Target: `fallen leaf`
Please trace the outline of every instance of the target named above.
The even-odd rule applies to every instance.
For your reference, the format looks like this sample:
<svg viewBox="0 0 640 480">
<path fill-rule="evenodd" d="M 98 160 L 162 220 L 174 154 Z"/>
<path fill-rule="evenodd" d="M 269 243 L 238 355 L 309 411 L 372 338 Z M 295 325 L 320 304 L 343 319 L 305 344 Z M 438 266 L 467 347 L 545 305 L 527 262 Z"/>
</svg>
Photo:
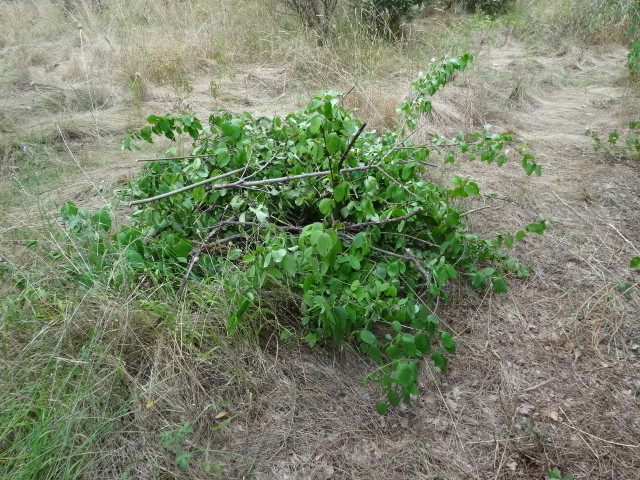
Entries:
<svg viewBox="0 0 640 480">
<path fill-rule="evenodd" d="M 218 419 L 220 419 L 228 416 L 231 415 L 231 412 L 224 410 L 222 411 L 221 411 L 213 418 Z"/>
<path fill-rule="evenodd" d="M 544 417 L 550 418 L 552 420 L 556 422 L 560 422 L 561 420 L 559 416 L 557 408 L 550 408 L 542 410 L 541 415 Z"/>
</svg>

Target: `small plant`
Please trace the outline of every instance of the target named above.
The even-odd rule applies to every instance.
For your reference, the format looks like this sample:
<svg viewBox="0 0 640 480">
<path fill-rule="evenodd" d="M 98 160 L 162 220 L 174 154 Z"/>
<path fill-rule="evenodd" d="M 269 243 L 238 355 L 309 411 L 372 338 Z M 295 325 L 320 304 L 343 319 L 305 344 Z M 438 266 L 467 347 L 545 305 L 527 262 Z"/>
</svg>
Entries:
<svg viewBox="0 0 640 480">
<path fill-rule="evenodd" d="M 568 474 L 563 477 L 561 474 L 561 471 L 557 468 L 555 468 L 547 473 L 547 480 L 573 480 L 574 477 L 572 475 Z"/>
<path fill-rule="evenodd" d="M 176 455 L 175 464 L 181 468 L 187 470 L 189 467 L 189 462 L 194 453 L 186 451 L 185 444 L 193 433 L 193 429 L 188 421 L 185 423 L 163 431 L 158 436 L 160 442 L 162 446 Z"/>
<path fill-rule="evenodd" d="M 589 130 L 585 130 L 585 135 L 589 136 L 595 141 L 594 150 L 597 152 L 602 151 L 606 155 L 613 158 L 618 159 L 630 158 L 640 160 L 640 121 L 638 122 L 630 122 L 628 130 L 625 136 L 616 130 L 608 134 L 606 140 L 601 139 L 600 134 Z"/>
</svg>

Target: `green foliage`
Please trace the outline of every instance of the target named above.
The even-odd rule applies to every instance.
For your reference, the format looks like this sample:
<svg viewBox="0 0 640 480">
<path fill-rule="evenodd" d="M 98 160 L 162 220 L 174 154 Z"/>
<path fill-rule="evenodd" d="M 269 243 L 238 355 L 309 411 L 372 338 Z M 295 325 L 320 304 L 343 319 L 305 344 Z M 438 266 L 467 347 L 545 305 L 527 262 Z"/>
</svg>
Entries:
<svg viewBox="0 0 640 480">
<path fill-rule="evenodd" d="M 573 476 L 569 474 L 563 477 L 560 470 L 557 468 L 555 468 L 547 473 L 547 480 L 573 480 Z"/>
<path fill-rule="evenodd" d="M 132 148 L 138 140 L 152 141 L 155 134 L 175 141 L 186 134 L 193 140 L 192 159 L 162 159 L 147 163 L 138 178 L 120 193 L 140 205 L 131 216 L 133 224 L 110 236 L 102 233 L 109 222 L 103 212 L 91 217 L 70 204 L 62 208 L 70 233 L 89 234 L 104 244 L 102 265 L 127 264 L 127 274 L 170 287 L 181 294 L 190 282 L 206 283 L 224 273 L 227 279 L 226 289 L 239 308 L 228 317 L 227 329 L 234 331 L 257 302 L 263 290 L 293 292 L 299 299 L 304 338 L 310 345 L 331 340 L 353 342 L 379 366 L 362 381 L 378 381 L 387 397 L 375 407 L 381 413 L 418 393 L 418 361 L 426 357 L 437 368 L 446 369 L 448 355 L 456 352 L 456 343 L 433 312 L 437 301 L 449 301 L 446 286 L 451 279 L 468 278 L 474 288 L 506 294 L 508 274 L 525 277 L 528 271 L 502 251 L 532 233 L 543 234 L 548 221 L 543 218 L 512 234 L 489 239 L 469 232 L 463 218 L 468 214 L 455 206 L 456 199 L 481 195 L 477 184 L 469 178 L 454 177 L 451 187 L 425 181 L 430 156 L 438 154 L 451 163 L 460 153 L 469 159 L 502 165 L 508 160 L 503 147 L 512 140 L 510 134 L 491 134 L 487 130 L 446 140 L 436 136 L 429 145 L 414 145 L 405 134 L 431 106 L 425 96 L 435 94 L 456 71 L 463 70 L 472 58 L 467 55 L 433 66 L 414 83 L 415 95 L 399 109 L 402 126 L 382 136 L 370 131 L 341 106 L 339 94 L 324 93 L 312 99 L 304 110 L 281 117 L 262 117 L 219 111 L 202 123 L 193 115 L 148 117 L 149 125 L 124 140 L 123 147 Z M 540 168 L 522 146 L 519 150 L 526 174 L 540 174 Z M 153 203 L 146 199 L 160 195 Z"/>
<path fill-rule="evenodd" d="M 187 452 L 186 443 L 193 433 L 193 429 L 188 421 L 186 423 L 165 430 L 158 435 L 159 441 L 162 446 L 176 455 L 175 462 L 176 465 L 185 470 L 189 469 L 191 456 L 192 457 L 194 452 Z"/>
<path fill-rule="evenodd" d="M 618 159 L 630 158 L 640 160 L 640 121 L 638 122 L 630 122 L 628 132 L 622 134 L 616 130 L 608 134 L 606 141 L 601 138 L 600 134 L 589 130 L 585 131 L 585 135 L 589 136 L 595 141 L 594 150 L 597 152 L 601 151 L 606 155 L 613 158 Z"/>
</svg>

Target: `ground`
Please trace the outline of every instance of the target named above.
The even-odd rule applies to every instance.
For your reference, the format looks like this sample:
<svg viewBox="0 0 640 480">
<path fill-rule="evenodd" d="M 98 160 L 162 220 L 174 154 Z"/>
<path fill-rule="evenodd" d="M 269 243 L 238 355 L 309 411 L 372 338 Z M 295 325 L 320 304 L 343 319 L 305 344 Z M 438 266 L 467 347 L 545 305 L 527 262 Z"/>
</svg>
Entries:
<svg viewBox="0 0 640 480">
<path fill-rule="evenodd" d="M 267 325 L 256 344 L 220 347 L 223 354 L 192 356 L 181 340 L 186 331 L 179 314 L 164 332 L 150 325 L 148 309 L 133 304 L 124 310 L 141 325 L 121 328 L 112 323 L 119 305 L 102 306 L 102 319 L 116 331 L 127 328 L 129 345 L 121 357 L 125 380 L 137 388 L 141 406 L 122 420 L 123 433 L 101 448 L 109 450 L 113 471 L 99 463 L 85 478 L 121 478 L 123 464 L 131 478 L 152 478 L 156 470 L 167 478 L 216 478 L 204 468 L 182 470 L 166 460 L 172 449 L 160 449 L 153 437 L 166 420 L 192 423 L 189 447 L 202 452 L 193 461 L 225 468 L 221 478 L 295 479 L 541 479 L 554 466 L 578 479 L 640 479 L 640 300 L 637 293 L 625 297 L 616 287 L 615 279 L 637 285 L 640 274 L 629 269 L 629 259 L 640 254 L 640 170 L 637 161 L 611 158 L 595 151 L 585 129 L 608 133 L 635 118 L 640 102 L 636 81 L 626 73 L 626 49 L 618 44 L 538 52 L 504 30 L 488 43 L 478 37 L 475 65 L 437 98 L 431 122 L 424 132 L 448 134 L 490 123 L 496 131 L 509 131 L 525 139 L 544 170 L 541 177 L 525 177 L 518 165 L 462 164 L 434 170 L 433 178 L 446 179 L 460 172 L 474 177 L 486 195 L 472 205 L 492 207 L 471 215 L 470 228 L 482 232 L 514 230 L 544 215 L 555 222 L 542 237 L 529 238 L 513 251 L 518 261 L 534 266 L 528 280 L 512 280 L 507 297 L 477 292 L 462 283 L 453 287 L 454 305 L 440 305 L 437 313 L 455 335 L 459 348 L 446 373 L 435 373 L 423 366 L 420 398 L 381 417 L 373 409 L 378 393 L 375 387 L 363 388 L 358 380 L 372 365 L 346 344 L 313 349 L 279 339 Z M 135 175 L 145 154 L 120 153 L 117 142 L 137 113 L 105 95 L 105 108 L 56 112 L 59 126 L 50 124 L 51 102 L 79 101 L 60 76 L 46 66 L 32 71 L 29 83 L 13 82 L 2 87 L 4 118 L 13 119 L 4 136 L 38 130 L 50 142 L 58 135 L 59 158 L 72 164 L 51 184 L 38 177 L 38 196 L 32 185 L 18 186 L 20 157 L 4 169 L 2 214 L 3 234 L 43 221 L 56 221 L 56 205 L 69 200 L 91 209 L 115 200 L 112 191 Z M 214 107 L 280 114 L 302 105 L 311 93 L 288 81 L 286 67 L 259 65 L 250 70 L 228 72 L 213 84 L 208 78 L 191 80 L 192 91 L 178 95 L 178 87 L 153 89 L 137 112 L 162 114 L 177 103 L 203 113 Z M 349 102 L 378 128 L 383 128 L 395 99 L 403 98 L 411 69 L 373 83 L 358 86 Z M 225 307 L 218 304 L 196 318 L 196 332 L 219 327 L 214 314 Z M 116 213 L 122 223 L 130 210 L 123 206 Z M 20 253 L 17 246 L 3 255 L 9 260 Z M 90 307 L 78 315 L 92 318 Z M 27 149 L 50 148 L 45 146 L 25 144 Z M 221 92 L 212 102 L 212 90 Z"/>
</svg>

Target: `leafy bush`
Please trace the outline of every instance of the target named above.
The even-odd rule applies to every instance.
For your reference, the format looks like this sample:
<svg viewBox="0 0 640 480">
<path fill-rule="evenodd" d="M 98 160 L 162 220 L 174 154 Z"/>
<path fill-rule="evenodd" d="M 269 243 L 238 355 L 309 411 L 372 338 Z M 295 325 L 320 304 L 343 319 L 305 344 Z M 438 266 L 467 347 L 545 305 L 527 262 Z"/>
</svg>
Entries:
<svg viewBox="0 0 640 480">
<path fill-rule="evenodd" d="M 499 235 L 491 240 L 469 232 L 463 218 L 476 210 L 464 211 L 455 205 L 456 199 L 480 195 L 478 185 L 469 178 L 454 177 L 452 187 L 425 181 L 431 153 L 440 153 L 446 162 L 454 162 L 457 150 L 471 159 L 502 165 L 508 160 L 503 147 L 513 139 L 509 134 L 492 134 L 487 130 L 447 140 L 436 136 L 429 145 L 412 144 L 407 134 L 432 107 L 429 98 L 472 61 L 468 54 L 433 66 L 414 83 L 414 95 L 399 107 L 401 123 L 396 130 L 380 136 L 355 119 L 352 113 L 342 107 L 340 94 L 324 93 L 311 100 L 304 110 L 281 117 L 263 117 L 219 111 L 203 123 L 193 115 L 148 117 L 150 125 L 124 139 L 123 148 L 133 148 L 139 139 L 151 142 L 156 134 L 175 141 L 187 133 L 194 142 L 191 156 L 148 161 L 138 178 L 122 192 L 137 208 L 132 215 L 132 223 L 105 242 L 101 233 L 96 237 L 102 254 L 100 268 L 126 260 L 131 270 L 148 281 L 167 284 L 181 297 L 191 282 L 204 283 L 226 271 L 228 292 L 239 308 L 228 317 L 227 329 L 235 330 L 248 310 L 257 305 L 262 291 L 279 292 L 298 298 L 305 340 L 311 345 L 330 340 L 355 342 L 379 367 L 364 380 L 378 380 L 387 398 L 376 406 L 380 413 L 418 393 L 418 360 L 425 357 L 442 370 L 448 365 L 445 354 L 457 351 L 453 336 L 443 329 L 433 310 L 439 299 L 449 301 L 446 288 L 449 279 L 467 277 L 475 289 L 491 288 L 498 294 L 507 293 L 506 275 L 526 276 L 528 271 L 501 250 L 523 239 L 529 232 L 543 234 L 547 220 L 531 223 L 513 235 Z M 519 149 L 526 174 L 540 174 L 540 168 L 523 146 Z M 101 216 L 90 223 L 100 230 L 109 223 Z M 65 217 L 72 230 L 75 217 Z"/>
</svg>

